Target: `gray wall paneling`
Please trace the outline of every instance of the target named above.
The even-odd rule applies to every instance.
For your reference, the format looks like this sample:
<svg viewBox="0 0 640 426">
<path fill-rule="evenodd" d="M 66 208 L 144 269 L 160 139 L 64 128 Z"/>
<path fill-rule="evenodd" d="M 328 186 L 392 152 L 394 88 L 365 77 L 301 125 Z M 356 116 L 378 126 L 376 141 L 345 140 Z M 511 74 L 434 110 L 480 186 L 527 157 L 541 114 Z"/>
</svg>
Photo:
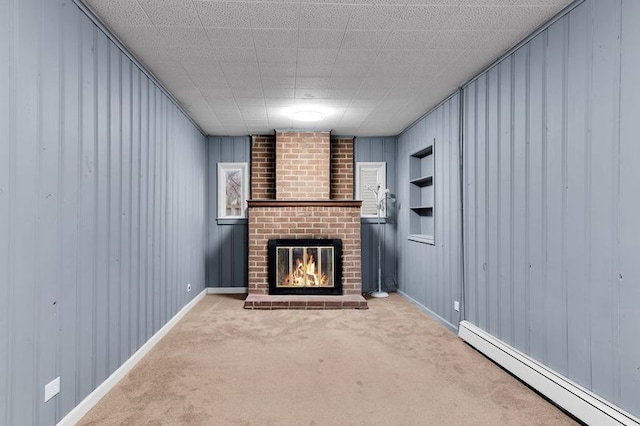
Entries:
<svg viewBox="0 0 640 426">
<path fill-rule="evenodd" d="M 637 217 L 640 151 L 637 142 L 640 93 L 636 81 L 640 66 L 638 19 L 640 12 L 637 2 L 615 0 L 591 1 L 586 1 L 464 88 L 464 160 L 466 319 L 542 363 L 633 414 L 640 415 L 640 343 L 637 338 L 640 265 L 637 260 L 640 244 L 640 230 Z"/>
<path fill-rule="evenodd" d="M 0 66 L 0 204 L 0 336 L 0 424 L 55 424 L 105 379 L 194 296 L 204 289 L 205 208 L 207 160 L 205 138 L 163 93 L 71 2 L 36 0 L 5 1 L 0 16 L 0 51 L 6 59 Z M 43 402 L 44 385 L 60 375 L 62 392 L 47 403 Z M 186 283 L 192 283 L 192 292 L 187 294 Z"/>
<path fill-rule="evenodd" d="M 208 239 L 206 253 L 206 281 L 208 287 L 248 287 L 247 255 L 248 239 L 247 219 L 218 221 L 218 209 L 217 162 L 250 162 L 250 147 L 251 139 L 247 137 L 207 137 L 209 170 L 208 175 Z"/>
<path fill-rule="evenodd" d="M 398 250 L 397 257 L 400 290 L 437 316 L 452 328 L 457 328 L 460 318 L 460 313 L 454 310 L 454 300 L 460 301 L 462 280 L 462 260 L 461 245 L 459 120 L 460 95 L 455 94 L 399 136 L 397 144 L 397 180 Z M 435 200 L 435 244 L 431 245 L 408 240 L 409 232 L 409 159 L 410 155 L 432 144 L 435 137 L 435 174 L 434 178 Z"/>
<path fill-rule="evenodd" d="M 355 141 L 355 162 L 386 162 L 387 166 L 386 174 L 387 184 L 391 194 L 396 194 L 396 137 L 357 137 Z M 398 280 L 397 269 L 397 235 L 396 231 L 397 223 L 397 211 L 395 202 L 387 202 L 388 217 L 382 228 L 381 253 L 382 259 L 382 282 L 383 288 L 395 289 Z M 364 292 L 370 292 L 377 289 L 378 275 L 378 224 L 366 218 L 361 225 L 362 282 Z"/>
</svg>

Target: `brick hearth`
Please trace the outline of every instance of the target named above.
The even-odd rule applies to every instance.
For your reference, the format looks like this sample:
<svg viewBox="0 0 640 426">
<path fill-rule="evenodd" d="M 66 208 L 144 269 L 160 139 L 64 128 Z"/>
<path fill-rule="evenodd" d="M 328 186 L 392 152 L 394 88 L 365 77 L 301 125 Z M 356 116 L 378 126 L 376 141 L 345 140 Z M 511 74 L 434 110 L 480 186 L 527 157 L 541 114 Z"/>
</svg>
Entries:
<svg viewBox="0 0 640 426">
<path fill-rule="evenodd" d="M 353 201 L 353 139 L 330 139 L 330 132 L 278 132 L 275 136 L 254 136 L 252 146 L 251 189 L 252 199 L 248 201 L 249 256 L 249 294 L 245 302 L 246 309 L 339 309 L 348 308 L 367 309 L 367 302 L 362 296 L 361 272 L 360 209 L 361 201 Z M 342 284 L 343 292 L 342 296 L 296 295 L 269 295 L 267 243 L 269 239 L 342 239 Z"/>
</svg>

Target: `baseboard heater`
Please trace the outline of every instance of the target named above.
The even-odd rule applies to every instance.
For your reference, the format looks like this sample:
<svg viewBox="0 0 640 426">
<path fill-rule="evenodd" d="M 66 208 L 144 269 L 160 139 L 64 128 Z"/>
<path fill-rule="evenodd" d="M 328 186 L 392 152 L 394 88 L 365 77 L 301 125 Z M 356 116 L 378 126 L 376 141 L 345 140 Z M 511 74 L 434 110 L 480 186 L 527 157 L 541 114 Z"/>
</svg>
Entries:
<svg viewBox="0 0 640 426">
<path fill-rule="evenodd" d="M 467 321 L 461 321 L 459 326 L 458 336 L 469 344 L 558 405 L 582 421 L 590 425 L 617 425 L 615 426 L 626 425 L 636 426 L 640 425 L 639 419 L 552 370 L 484 331 Z"/>
</svg>

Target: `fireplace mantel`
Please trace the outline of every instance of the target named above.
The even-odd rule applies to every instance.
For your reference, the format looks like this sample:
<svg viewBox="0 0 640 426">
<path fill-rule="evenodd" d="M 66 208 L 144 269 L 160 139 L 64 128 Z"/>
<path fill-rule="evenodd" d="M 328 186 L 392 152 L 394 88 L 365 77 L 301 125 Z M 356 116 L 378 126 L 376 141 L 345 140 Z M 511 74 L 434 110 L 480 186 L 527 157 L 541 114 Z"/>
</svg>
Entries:
<svg viewBox="0 0 640 426">
<path fill-rule="evenodd" d="M 360 207 L 363 201 L 355 200 L 293 200 L 257 199 L 247 201 L 248 207 L 304 207 Z"/>
</svg>

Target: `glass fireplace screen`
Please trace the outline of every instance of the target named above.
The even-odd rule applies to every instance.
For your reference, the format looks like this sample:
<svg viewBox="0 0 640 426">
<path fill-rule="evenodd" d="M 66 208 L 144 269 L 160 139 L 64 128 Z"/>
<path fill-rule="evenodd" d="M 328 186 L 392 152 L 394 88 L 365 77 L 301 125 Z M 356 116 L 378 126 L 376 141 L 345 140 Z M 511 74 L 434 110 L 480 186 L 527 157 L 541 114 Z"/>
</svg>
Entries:
<svg viewBox="0 0 640 426">
<path fill-rule="evenodd" d="M 277 278 L 276 287 L 333 287 L 335 282 L 334 277 L 334 251 L 333 247 L 277 247 L 277 270 L 276 274 Z"/>
<path fill-rule="evenodd" d="M 278 239 L 269 241 L 268 245 L 269 265 L 269 294 L 312 294 L 337 295 L 342 294 L 342 270 L 341 266 L 342 246 L 342 241 L 338 239 Z"/>
</svg>

